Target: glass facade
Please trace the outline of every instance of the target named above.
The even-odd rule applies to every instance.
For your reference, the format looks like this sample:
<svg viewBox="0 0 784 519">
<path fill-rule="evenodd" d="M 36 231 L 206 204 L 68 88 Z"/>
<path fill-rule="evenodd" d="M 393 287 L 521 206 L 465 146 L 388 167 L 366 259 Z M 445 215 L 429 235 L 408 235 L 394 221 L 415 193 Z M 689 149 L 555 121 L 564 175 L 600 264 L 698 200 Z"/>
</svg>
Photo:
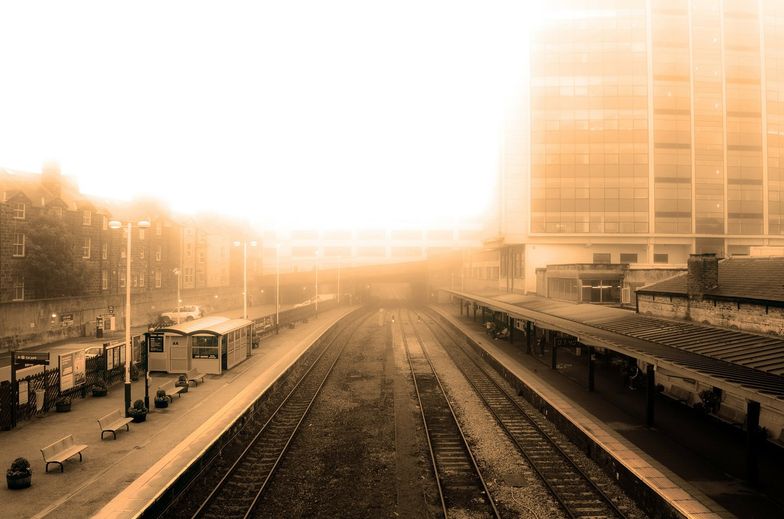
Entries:
<svg viewBox="0 0 784 519">
<path fill-rule="evenodd" d="M 591 16 L 557 17 L 551 19 L 532 44 L 531 104 L 532 108 L 531 231 L 535 233 L 647 233 L 649 229 L 648 212 L 648 88 L 647 73 L 645 1 L 605 1 L 590 3 Z M 570 12 L 570 2 L 560 2 L 560 6 Z"/>
<path fill-rule="evenodd" d="M 724 252 L 724 236 L 784 236 L 784 1 L 771 0 L 602 0 L 591 2 L 556 1 L 540 30 L 534 35 L 531 47 L 531 141 L 530 230 L 532 234 L 579 234 L 584 233 L 669 235 L 696 238 L 720 237 L 709 244 Z"/>
</svg>

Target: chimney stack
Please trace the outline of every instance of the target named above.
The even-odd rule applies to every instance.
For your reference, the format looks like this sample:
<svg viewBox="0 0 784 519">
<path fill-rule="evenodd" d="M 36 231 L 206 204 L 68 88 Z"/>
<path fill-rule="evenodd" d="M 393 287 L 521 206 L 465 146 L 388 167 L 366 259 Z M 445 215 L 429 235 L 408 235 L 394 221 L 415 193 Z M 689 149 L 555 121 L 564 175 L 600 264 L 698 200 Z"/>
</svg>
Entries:
<svg viewBox="0 0 784 519">
<path fill-rule="evenodd" d="M 718 259 L 715 253 L 704 253 L 702 254 L 691 254 L 688 260 L 687 291 L 689 298 L 696 298 L 701 299 L 705 292 L 718 287 Z"/>
</svg>

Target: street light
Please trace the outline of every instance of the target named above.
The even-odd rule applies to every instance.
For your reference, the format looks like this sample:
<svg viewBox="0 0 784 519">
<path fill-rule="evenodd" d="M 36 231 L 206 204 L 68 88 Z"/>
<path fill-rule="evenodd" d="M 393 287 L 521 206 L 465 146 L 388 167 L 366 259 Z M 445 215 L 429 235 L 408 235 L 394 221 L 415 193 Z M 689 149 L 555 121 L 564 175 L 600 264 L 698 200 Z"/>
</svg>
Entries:
<svg viewBox="0 0 784 519">
<path fill-rule="evenodd" d="M 181 272 L 179 268 L 174 268 L 173 272 L 177 277 L 177 303 L 176 307 L 177 317 L 177 324 L 180 324 L 180 320 L 181 318 L 180 314 L 181 304 L 181 297 L 180 293 L 181 289 Z"/>
<path fill-rule="evenodd" d="M 338 263 L 337 284 L 337 301 L 338 307 L 340 304 L 340 285 L 341 265 L 342 257 L 341 255 L 338 259 Z"/>
<path fill-rule="evenodd" d="M 279 332 L 279 310 L 280 306 L 279 301 L 280 272 L 279 263 L 279 251 L 280 245 L 276 243 L 275 247 L 276 253 L 276 315 L 275 326 L 276 334 L 280 333 Z"/>
<path fill-rule="evenodd" d="M 316 250 L 315 281 L 315 316 L 318 317 L 318 308 L 319 296 L 318 285 L 319 263 L 319 252 L 320 251 Z"/>
<path fill-rule="evenodd" d="M 125 416 L 128 417 L 128 410 L 131 406 L 131 388 L 130 367 L 132 354 L 131 351 L 131 269 L 132 251 L 131 247 L 132 241 L 132 223 L 128 221 L 127 226 L 126 265 L 126 277 L 125 281 L 126 287 L 125 320 Z M 117 220 L 113 220 L 109 222 L 109 227 L 113 229 L 120 229 L 123 223 Z M 150 228 L 150 222 L 146 220 L 141 220 L 136 223 L 138 228 Z"/>
<path fill-rule="evenodd" d="M 248 319 L 247 302 L 247 246 L 256 247 L 256 240 L 248 241 L 244 240 L 240 241 L 238 240 L 233 242 L 235 248 L 241 244 L 243 245 L 243 315 L 244 319 Z"/>
</svg>

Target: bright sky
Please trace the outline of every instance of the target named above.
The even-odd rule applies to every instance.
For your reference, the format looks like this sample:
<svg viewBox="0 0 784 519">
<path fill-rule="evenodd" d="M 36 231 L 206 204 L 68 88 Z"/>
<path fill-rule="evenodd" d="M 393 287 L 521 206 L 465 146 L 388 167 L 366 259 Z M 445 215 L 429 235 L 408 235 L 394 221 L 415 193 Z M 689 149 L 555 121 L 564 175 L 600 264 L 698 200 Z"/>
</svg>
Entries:
<svg viewBox="0 0 784 519">
<path fill-rule="evenodd" d="M 46 159 L 59 161 L 64 174 L 76 177 L 84 193 L 127 199 L 137 194 L 154 193 L 179 211 L 211 210 L 282 228 L 450 223 L 483 212 L 494 191 L 504 109 L 514 100 L 527 60 L 527 15 L 524 1 L 325 1 L 227 2 L 167 1 L 103 2 L 37 1 L 2 2 L 0 10 L 0 167 L 38 172 Z"/>
</svg>

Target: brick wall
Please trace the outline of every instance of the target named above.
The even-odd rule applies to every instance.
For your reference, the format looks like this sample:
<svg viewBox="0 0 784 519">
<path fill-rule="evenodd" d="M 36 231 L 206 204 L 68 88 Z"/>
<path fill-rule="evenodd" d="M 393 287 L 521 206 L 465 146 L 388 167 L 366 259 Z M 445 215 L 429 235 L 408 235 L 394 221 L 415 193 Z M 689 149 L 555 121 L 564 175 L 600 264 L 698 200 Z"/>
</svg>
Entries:
<svg viewBox="0 0 784 519">
<path fill-rule="evenodd" d="M 686 297 L 658 295 L 654 296 L 646 294 L 639 296 L 639 312 L 643 314 L 668 318 L 685 319 L 689 316 L 692 321 L 718 326 L 757 333 L 784 335 L 784 308 L 727 301 L 718 301 L 710 299 L 698 300 L 692 299 L 690 303 Z"/>
<path fill-rule="evenodd" d="M 94 335 L 97 315 L 109 314 L 109 307 L 113 306 L 117 321 L 117 327 L 121 329 L 124 325 L 124 299 L 124 295 L 91 296 L 76 298 L 62 298 L 32 301 L 0 303 L 0 352 L 42 344 L 65 338 Z M 132 326 L 144 325 L 154 321 L 160 313 L 176 307 L 176 289 L 151 293 L 134 294 L 132 298 Z M 182 298 L 188 304 L 198 304 L 203 306 L 208 313 L 235 308 L 242 307 L 242 296 L 237 289 L 225 289 L 194 290 L 183 291 Z M 60 320 L 63 314 L 73 314 L 73 321 L 65 326 Z"/>
</svg>

